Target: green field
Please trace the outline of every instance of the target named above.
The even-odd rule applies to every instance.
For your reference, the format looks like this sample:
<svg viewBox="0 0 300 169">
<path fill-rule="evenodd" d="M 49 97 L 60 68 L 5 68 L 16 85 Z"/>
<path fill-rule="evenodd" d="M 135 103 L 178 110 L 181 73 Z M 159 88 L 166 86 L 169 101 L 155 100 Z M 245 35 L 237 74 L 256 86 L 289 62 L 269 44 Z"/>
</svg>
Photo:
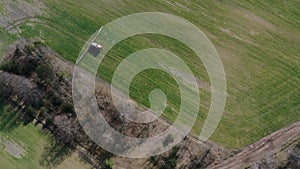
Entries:
<svg viewBox="0 0 300 169">
<path fill-rule="evenodd" d="M 41 169 L 48 168 L 49 165 L 44 165 L 46 160 L 50 160 L 52 161 L 51 165 L 56 166 L 53 168 L 62 169 L 70 168 L 79 169 L 88 169 L 92 167 L 79 160 L 81 159 L 74 153 L 69 155 L 62 158 L 56 158 L 59 160 L 51 160 L 52 156 L 51 155 L 54 151 L 51 145 L 52 139 L 50 135 L 41 130 L 40 126 L 34 126 L 33 124 L 29 124 L 25 126 L 19 121 L 15 112 L 8 110 L 8 108 L 0 105 L 0 159 L 1 169 Z M 22 150 L 22 157 L 17 157 L 11 154 L 11 153 L 15 151 L 19 151 L 20 149 L 15 150 L 13 147 L 12 150 L 7 150 L 7 146 L 6 143 L 10 143 L 14 145 L 18 145 Z"/>
<path fill-rule="evenodd" d="M 217 130 L 211 139 L 225 147 L 235 148 L 247 145 L 272 132 L 290 124 L 300 119 L 300 55 L 300 4 L 299 0 L 283 1 L 266 0 L 230 1 L 205 0 L 200 2 L 195 0 L 189 1 L 179 0 L 175 1 L 167 0 L 140 1 L 134 0 L 99 1 L 93 0 L 82 1 L 78 0 L 41 0 L 47 7 L 45 14 L 39 17 L 45 24 L 35 23 L 19 25 L 23 36 L 28 37 L 39 36 L 45 40 L 47 44 L 67 59 L 74 62 L 79 54 L 81 48 L 89 37 L 98 30 L 100 26 L 120 17 L 138 12 L 153 11 L 165 12 L 183 17 L 196 25 L 204 32 L 216 47 L 223 62 L 227 78 L 228 96 L 224 116 Z M 101 67 L 100 77 L 110 82 L 112 73 L 118 64 L 128 55 L 142 49 L 152 47 L 162 48 L 172 51 L 183 59 L 191 68 L 194 72 L 195 76 L 202 80 L 204 84 L 209 84 L 207 73 L 192 51 L 177 41 L 173 39 L 157 35 L 142 35 L 127 39 L 116 46 L 110 51 Z M 153 89 L 159 87 L 166 92 L 169 102 L 167 110 L 164 114 L 168 120 L 173 121 L 176 116 L 176 111 L 180 103 L 177 86 L 170 76 L 154 70 L 150 70 L 141 73 L 135 79 L 131 86 L 131 96 L 140 103 L 148 105 L 148 94 Z M 193 130 L 193 134 L 199 134 L 209 106 L 210 91 L 201 89 L 201 104 L 199 116 L 197 123 Z M 143 87 L 142 82 L 148 85 Z"/>
</svg>

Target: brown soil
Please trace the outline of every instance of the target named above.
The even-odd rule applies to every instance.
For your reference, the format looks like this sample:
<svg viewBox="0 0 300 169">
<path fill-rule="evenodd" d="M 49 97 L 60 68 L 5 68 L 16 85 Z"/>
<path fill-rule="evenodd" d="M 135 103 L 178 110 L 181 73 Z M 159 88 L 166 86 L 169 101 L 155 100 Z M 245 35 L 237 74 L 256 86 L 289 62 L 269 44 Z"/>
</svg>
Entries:
<svg viewBox="0 0 300 169">
<path fill-rule="evenodd" d="M 214 169 L 225 169 L 246 168 L 253 167 L 256 162 L 274 155 L 279 155 L 280 153 L 285 151 L 298 141 L 300 140 L 300 121 L 295 123 L 290 126 L 275 132 L 265 137 L 243 149 L 240 153 L 233 157 L 216 166 L 212 166 L 209 168 Z M 279 163 L 281 162 L 277 162 L 275 163 Z"/>
</svg>

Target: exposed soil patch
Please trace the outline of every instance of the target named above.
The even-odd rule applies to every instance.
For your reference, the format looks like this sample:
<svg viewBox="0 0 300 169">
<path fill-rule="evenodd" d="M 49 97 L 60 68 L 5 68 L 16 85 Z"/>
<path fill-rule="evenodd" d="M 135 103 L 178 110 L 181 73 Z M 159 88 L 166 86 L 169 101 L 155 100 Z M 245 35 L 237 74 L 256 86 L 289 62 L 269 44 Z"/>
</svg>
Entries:
<svg viewBox="0 0 300 169">
<path fill-rule="evenodd" d="M 12 141 L 4 141 L 3 143 L 5 147 L 5 151 L 9 153 L 12 156 L 16 158 L 22 158 L 25 153 L 25 150 L 18 144 Z"/>
<path fill-rule="evenodd" d="M 250 11 L 249 11 L 245 9 L 240 9 L 242 10 L 238 10 L 236 11 L 247 19 L 254 22 L 267 28 L 267 29 L 274 30 L 275 30 L 274 26 L 268 21 L 258 16 Z"/>
<path fill-rule="evenodd" d="M 170 72 L 175 75 L 183 81 L 187 83 L 193 87 L 197 87 L 192 85 L 194 84 L 194 81 L 195 79 L 198 86 L 198 88 L 203 89 L 209 91 L 211 90 L 211 88 L 210 84 L 204 81 L 199 79 L 200 78 L 195 77 L 192 75 L 182 72 L 181 71 L 177 69 L 172 67 L 168 67 L 164 65 L 160 65 Z"/>
<path fill-rule="evenodd" d="M 250 168 L 254 168 L 257 166 L 267 165 L 269 167 L 275 166 L 279 164 L 279 159 L 274 159 L 276 155 L 280 154 L 287 151 L 291 147 L 300 140 L 300 121 L 295 123 L 290 126 L 275 132 L 250 145 L 245 148 L 238 154 L 232 158 L 216 166 L 212 166 L 211 168 L 218 169 L 226 169 L 230 168 L 231 169 Z M 297 157 L 300 159 L 300 152 Z"/>
<path fill-rule="evenodd" d="M 230 30 L 231 29 L 223 28 L 220 27 L 219 30 L 238 40 L 248 43 L 254 43 L 252 41 L 244 37 L 241 36 L 243 35 L 238 35 Z"/>
</svg>

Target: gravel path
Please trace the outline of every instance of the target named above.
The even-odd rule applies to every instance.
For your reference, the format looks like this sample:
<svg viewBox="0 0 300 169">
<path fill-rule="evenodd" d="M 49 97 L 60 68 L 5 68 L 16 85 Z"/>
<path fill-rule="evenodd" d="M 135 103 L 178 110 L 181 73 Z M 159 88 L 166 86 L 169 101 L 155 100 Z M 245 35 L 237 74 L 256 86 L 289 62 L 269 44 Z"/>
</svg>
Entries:
<svg viewBox="0 0 300 169">
<path fill-rule="evenodd" d="M 253 144 L 250 145 L 243 149 L 240 153 L 224 162 L 219 165 L 209 167 L 212 169 L 229 169 L 244 168 L 244 167 L 264 158 L 265 157 L 270 155 L 271 154 L 277 154 L 279 153 L 295 142 L 300 139 L 300 121 L 298 121 L 290 126 L 277 131 L 261 139 Z"/>
</svg>

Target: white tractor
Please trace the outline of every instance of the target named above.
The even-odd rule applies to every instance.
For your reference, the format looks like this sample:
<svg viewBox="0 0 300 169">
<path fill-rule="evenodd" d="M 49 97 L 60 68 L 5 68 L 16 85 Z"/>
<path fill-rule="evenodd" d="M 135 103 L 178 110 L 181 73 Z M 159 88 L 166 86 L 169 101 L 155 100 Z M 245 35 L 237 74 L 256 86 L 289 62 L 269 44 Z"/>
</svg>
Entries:
<svg viewBox="0 0 300 169">
<path fill-rule="evenodd" d="M 89 50 L 88 50 L 90 54 L 91 54 L 95 57 L 98 55 L 103 48 L 102 45 L 101 45 L 97 43 L 91 43 L 89 47 Z"/>
<path fill-rule="evenodd" d="M 102 49 L 103 51 L 103 46 L 99 44 L 94 42 L 102 30 L 103 28 L 102 26 L 97 33 L 87 49 L 86 49 L 77 61 L 77 64 L 84 58 L 87 52 L 88 52 L 95 57 L 97 57 L 101 51 Z"/>
<path fill-rule="evenodd" d="M 95 49 L 100 51 L 102 49 L 102 45 L 95 43 L 91 43 L 90 47 L 94 48 Z"/>
</svg>

